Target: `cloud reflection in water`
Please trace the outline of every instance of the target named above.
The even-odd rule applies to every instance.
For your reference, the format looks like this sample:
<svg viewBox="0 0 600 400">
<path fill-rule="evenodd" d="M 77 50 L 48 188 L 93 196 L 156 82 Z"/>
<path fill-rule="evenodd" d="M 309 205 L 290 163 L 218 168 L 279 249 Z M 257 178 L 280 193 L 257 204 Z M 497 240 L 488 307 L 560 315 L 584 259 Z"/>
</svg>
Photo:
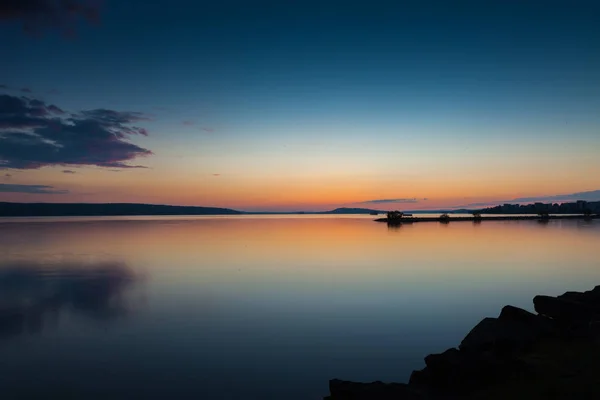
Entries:
<svg viewBox="0 0 600 400">
<path fill-rule="evenodd" d="M 68 311 L 72 313 L 102 320 L 112 319 L 126 314 L 129 309 L 124 294 L 139 278 L 126 264 L 119 262 L 102 262 L 78 264 L 73 262 L 48 264 L 35 262 L 13 262 L 0 265 L 0 337 L 19 335 L 25 332 L 34 333 L 41 332 L 45 324 L 56 324 L 61 311 Z"/>
</svg>

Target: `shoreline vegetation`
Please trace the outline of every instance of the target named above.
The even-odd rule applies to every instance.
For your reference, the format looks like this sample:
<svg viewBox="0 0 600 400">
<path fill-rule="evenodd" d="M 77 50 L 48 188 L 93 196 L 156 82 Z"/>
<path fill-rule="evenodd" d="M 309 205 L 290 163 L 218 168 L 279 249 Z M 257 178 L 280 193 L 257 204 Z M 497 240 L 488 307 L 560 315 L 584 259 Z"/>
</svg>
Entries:
<svg viewBox="0 0 600 400">
<path fill-rule="evenodd" d="M 569 215 L 550 215 L 546 214 L 534 215 L 512 215 L 492 216 L 476 215 L 469 217 L 462 216 L 458 217 L 454 217 L 449 214 L 443 214 L 438 217 L 411 217 L 397 216 L 375 219 L 374 222 L 384 222 L 389 224 L 387 225 L 395 225 L 408 224 L 420 222 L 439 222 L 443 223 L 460 222 L 505 221 L 536 220 L 542 221 L 557 220 L 585 220 L 600 219 L 600 215 L 595 214 L 585 215 L 587 214 Z"/>
<path fill-rule="evenodd" d="M 485 318 L 471 330 L 457 347 L 449 349 L 439 354 L 431 354 L 425 357 L 425 368 L 412 373 L 407 384 L 382 382 L 362 383 L 332 379 L 329 383 L 330 394 L 324 400 L 418 400 L 467 399 L 471 400 L 496 399 L 530 400 L 535 399 L 587 399 L 600 398 L 600 377 L 597 373 L 600 369 L 600 286 L 596 286 L 593 290 L 584 292 L 568 292 L 556 297 L 538 295 L 533 298 L 534 309 L 537 314 L 509 305 L 503 307 L 497 318 Z"/>
<path fill-rule="evenodd" d="M 558 219 L 581 219 L 588 220 L 600 218 L 600 202 L 589 202 L 580 200 L 572 203 L 552 204 L 537 203 L 525 205 L 513 204 L 506 204 L 499 206 L 477 210 L 461 210 L 462 212 L 472 214 L 470 217 L 462 216 L 453 217 L 450 212 L 446 212 L 436 217 L 415 217 L 399 211 L 388 211 L 386 217 L 373 220 L 376 222 L 385 222 L 389 225 L 400 225 L 405 223 L 424 222 L 435 222 L 448 223 L 452 221 L 468 221 L 478 223 L 484 220 L 489 221 L 534 220 L 546 221 Z"/>
</svg>

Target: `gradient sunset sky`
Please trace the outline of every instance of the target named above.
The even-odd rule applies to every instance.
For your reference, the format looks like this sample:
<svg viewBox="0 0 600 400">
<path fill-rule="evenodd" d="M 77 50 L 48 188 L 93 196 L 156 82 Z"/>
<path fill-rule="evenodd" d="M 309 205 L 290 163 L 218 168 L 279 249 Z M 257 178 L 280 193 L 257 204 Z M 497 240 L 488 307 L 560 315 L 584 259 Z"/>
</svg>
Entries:
<svg viewBox="0 0 600 400">
<path fill-rule="evenodd" d="M 214 1 L 142 1 L 10 0 L 0 6 L 0 156 L 0 201 L 49 202 L 132 202 L 229 207 L 244 210 L 323 210 L 342 206 L 410 210 L 496 203 L 519 199 L 560 201 L 577 199 L 600 200 L 600 2 L 596 1 Z"/>
</svg>

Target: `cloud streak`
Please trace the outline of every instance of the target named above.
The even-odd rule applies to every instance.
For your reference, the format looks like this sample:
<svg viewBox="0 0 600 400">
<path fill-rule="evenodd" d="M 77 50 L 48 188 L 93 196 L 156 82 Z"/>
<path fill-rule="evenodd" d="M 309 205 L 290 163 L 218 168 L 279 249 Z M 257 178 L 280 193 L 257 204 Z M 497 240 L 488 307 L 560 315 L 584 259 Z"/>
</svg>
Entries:
<svg viewBox="0 0 600 400">
<path fill-rule="evenodd" d="M 68 190 L 56 189 L 52 186 L 42 185 L 31 185 L 9 184 L 0 184 L 0 193 L 16 193 L 39 194 L 67 194 L 70 192 Z"/>
<path fill-rule="evenodd" d="M 98 22 L 99 18 L 99 1 L 73 0 L 4 0 L 0 2 L 0 21 L 16 21 L 21 23 L 24 31 L 35 34 L 39 34 L 44 31 L 52 29 L 56 29 L 67 35 L 73 35 L 78 20 L 83 19 L 92 23 Z"/>
<path fill-rule="evenodd" d="M 29 169 L 36 169 L 47 166 L 67 165 L 82 166 L 95 166 L 111 168 L 146 168 L 140 165 L 133 165 L 126 163 L 137 158 L 152 155 L 151 151 L 129 142 L 129 137 L 137 135 L 148 136 L 147 130 L 133 124 L 150 119 L 143 114 L 135 112 L 122 112 L 105 109 L 88 110 L 77 113 L 68 113 L 59 107 L 36 99 L 7 95 L 0 95 L 0 168 Z"/>
<path fill-rule="evenodd" d="M 357 203 L 358 204 L 383 204 L 404 203 L 417 203 L 421 201 L 421 200 L 422 199 L 412 198 L 398 198 L 394 199 L 379 199 L 364 201 Z M 428 199 L 423 198 L 422 200 L 426 200 Z"/>
</svg>

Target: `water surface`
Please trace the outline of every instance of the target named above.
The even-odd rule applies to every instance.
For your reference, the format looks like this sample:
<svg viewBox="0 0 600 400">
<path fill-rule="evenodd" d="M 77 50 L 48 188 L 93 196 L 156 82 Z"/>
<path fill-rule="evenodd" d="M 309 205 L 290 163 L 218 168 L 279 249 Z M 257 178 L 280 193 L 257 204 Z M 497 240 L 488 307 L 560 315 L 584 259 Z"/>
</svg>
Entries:
<svg viewBox="0 0 600 400">
<path fill-rule="evenodd" d="M 293 216 L 30 218 L 0 219 L 0 399 L 45 398 L 126 399 L 139 398 L 266 399 L 318 399 L 327 394 L 327 379 L 406 381 L 411 371 L 423 367 L 423 356 L 457 345 L 471 327 L 484 317 L 497 315 L 501 307 L 508 303 L 530 309 L 534 294 L 559 294 L 567 290 L 587 290 L 600 283 L 600 263 L 597 251 L 600 235 L 600 221 L 524 221 L 424 223 L 391 228 L 371 221 L 374 217 L 297 215 Z"/>
</svg>

